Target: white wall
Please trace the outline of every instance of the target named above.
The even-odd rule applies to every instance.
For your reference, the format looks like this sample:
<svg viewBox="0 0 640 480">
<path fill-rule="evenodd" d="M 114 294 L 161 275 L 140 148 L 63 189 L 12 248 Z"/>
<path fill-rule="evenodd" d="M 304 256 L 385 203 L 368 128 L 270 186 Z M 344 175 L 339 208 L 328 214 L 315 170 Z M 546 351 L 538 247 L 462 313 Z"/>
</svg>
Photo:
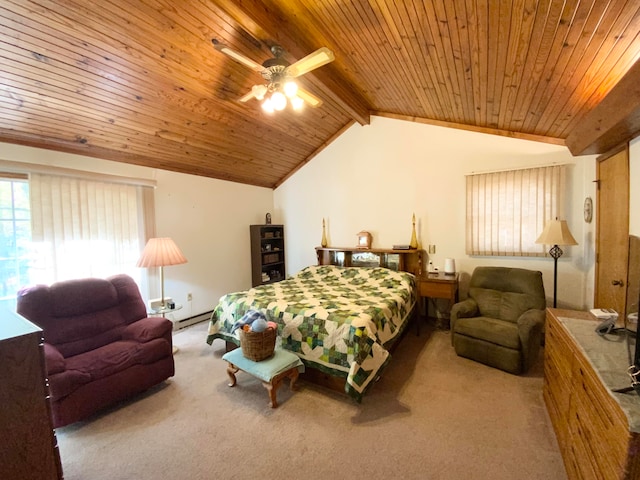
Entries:
<svg viewBox="0 0 640 480">
<path fill-rule="evenodd" d="M 158 170 L 156 174 L 158 184 L 156 198 L 157 236 L 171 236 L 183 252 L 189 263 L 165 268 L 165 291 L 173 297 L 176 302 L 184 305 L 184 309 L 175 313 L 177 319 L 189 317 L 213 309 L 221 296 L 232 291 L 244 290 L 251 287 L 251 269 L 249 224 L 264 224 L 265 213 L 272 210 L 273 190 L 207 178 Z M 187 293 L 192 293 L 192 302 L 187 301 Z M 272 223 L 279 223 L 275 215 Z"/>
<path fill-rule="evenodd" d="M 116 175 L 156 180 L 156 227 L 158 236 L 170 236 L 182 250 L 189 263 L 165 268 L 165 293 L 184 307 L 170 316 L 173 320 L 179 320 L 212 310 L 221 296 L 228 292 L 249 288 L 251 284 L 249 225 L 253 223 L 264 223 L 265 212 L 273 210 L 273 190 L 196 176 L 177 173 L 34 148 L 0 143 L 0 160 L 27 162 Z M 152 282 L 149 292 L 141 292 L 144 298 L 160 297 L 159 282 Z M 187 293 L 192 293 L 192 302 L 187 301 Z M 274 223 L 281 221 L 274 215 Z"/>
<path fill-rule="evenodd" d="M 353 126 L 275 191 L 274 208 L 281 216 L 286 228 L 286 250 L 289 274 L 316 262 L 314 247 L 320 245 L 323 216 L 327 224 L 329 246 L 355 246 L 357 231 L 366 230 L 372 233 L 374 246 L 386 248 L 399 243 L 409 243 L 411 235 L 411 216 L 415 211 L 418 239 L 423 248 L 430 244 L 436 244 L 436 254 L 429 258 L 442 269 L 446 257 L 454 258 L 462 277 L 461 294 L 465 295 L 469 275 L 477 265 L 519 266 L 543 271 L 547 299 L 551 305 L 553 293 L 553 262 L 551 258 L 537 259 L 482 257 L 470 257 L 465 254 L 465 174 L 514 167 L 547 165 L 553 163 L 570 163 L 567 222 L 579 246 L 564 248 L 565 252 L 558 265 L 558 306 L 579 309 L 590 307 L 593 300 L 594 240 L 595 221 L 587 225 L 582 219 L 584 196 L 595 198 L 595 156 L 573 158 L 565 147 L 372 116 L 370 126 Z"/>
</svg>

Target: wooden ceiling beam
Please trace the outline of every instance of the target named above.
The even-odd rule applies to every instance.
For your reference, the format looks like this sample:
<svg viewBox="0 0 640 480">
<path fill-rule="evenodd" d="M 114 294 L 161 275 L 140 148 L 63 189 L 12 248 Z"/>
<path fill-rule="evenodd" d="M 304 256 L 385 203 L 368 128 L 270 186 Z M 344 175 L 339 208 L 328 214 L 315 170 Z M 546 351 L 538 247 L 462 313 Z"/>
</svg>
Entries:
<svg viewBox="0 0 640 480">
<path fill-rule="evenodd" d="M 590 110 L 569 134 L 566 139 L 566 145 L 573 155 L 602 154 L 632 139 L 640 133 L 640 61 L 637 61 L 631 68 L 604 98 L 600 103 Z"/>
<path fill-rule="evenodd" d="M 246 31 L 261 42 L 268 46 L 279 45 L 285 49 L 287 54 L 296 59 L 302 58 L 320 47 L 310 45 L 300 33 L 305 25 L 292 25 L 285 16 L 276 10 L 274 5 L 268 9 L 264 2 L 257 0 L 216 0 L 215 4 L 235 21 Z M 348 116 L 362 125 L 368 125 L 370 121 L 370 110 L 364 98 L 352 89 L 346 86 L 348 82 L 334 71 L 329 73 L 331 69 L 326 66 L 305 75 L 305 77 L 314 77 L 314 85 L 322 89 Z"/>
</svg>

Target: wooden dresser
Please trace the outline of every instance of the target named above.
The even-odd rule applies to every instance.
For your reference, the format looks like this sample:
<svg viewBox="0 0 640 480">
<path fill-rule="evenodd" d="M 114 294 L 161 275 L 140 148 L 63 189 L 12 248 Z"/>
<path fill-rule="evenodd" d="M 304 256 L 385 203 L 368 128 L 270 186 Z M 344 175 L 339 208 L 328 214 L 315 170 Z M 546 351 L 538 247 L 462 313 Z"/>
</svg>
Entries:
<svg viewBox="0 0 640 480">
<path fill-rule="evenodd" d="M 544 398 L 557 438 L 569 478 L 583 480 L 640 479 L 640 397 L 636 394 L 613 393 L 613 390 L 630 386 L 630 380 L 625 371 L 629 365 L 626 340 L 609 335 L 609 339 L 602 338 L 594 331 L 597 321 L 587 312 L 556 309 L 547 309 L 547 315 L 544 369 Z"/>
<path fill-rule="evenodd" d="M 13 312 L 2 311 L 0 321 L 0 439 L 0 478 L 4 480 L 50 480 L 63 478 L 61 464 L 55 435 L 52 425 L 45 374 L 42 332 L 39 328 Z"/>
</svg>

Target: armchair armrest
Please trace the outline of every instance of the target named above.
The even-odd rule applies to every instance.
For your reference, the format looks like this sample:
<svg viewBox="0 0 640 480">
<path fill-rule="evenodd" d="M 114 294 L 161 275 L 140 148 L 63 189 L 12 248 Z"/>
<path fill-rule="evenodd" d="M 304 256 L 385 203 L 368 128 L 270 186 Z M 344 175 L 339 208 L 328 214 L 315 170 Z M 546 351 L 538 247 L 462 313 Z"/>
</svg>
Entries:
<svg viewBox="0 0 640 480">
<path fill-rule="evenodd" d="M 545 317 L 545 310 L 531 309 L 525 312 L 518 318 L 517 323 L 520 340 L 522 346 L 523 362 L 524 371 L 527 371 L 530 366 L 534 363 L 537 357 L 540 346 L 542 342 L 542 334 Z"/>
<path fill-rule="evenodd" d="M 45 363 L 47 371 L 47 375 L 50 375 L 63 372 L 66 368 L 66 362 L 62 354 L 56 347 L 51 344 L 44 342 L 44 351 Z"/>
<path fill-rule="evenodd" d="M 130 324 L 122 331 L 122 340 L 132 340 L 144 343 L 157 338 L 162 338 L 170 335 L 173 328 L 173 325 L 171 321 L 162 317 L 146 317 Z"/>
<path fill-rule="evenodd" d="M 472 298 L 468 298 L 468 299 L 454 304 L 451 309 L 450 313 L 452 317 L 461 318 L 477 316 L 478 312 L 478 305 L 476 301 Z"/>
<path fill-rule="evenodd" d="M 468 298 L 461 302 L 455 303 L 452 307 L 450 311 L 450 327 L 452 332 L 454 331 L 455 325 L 458 318 L 466 318 L 473 317 L 478 315 L 478 305 L 476 301 L 472 298 Z"/>
</svg>

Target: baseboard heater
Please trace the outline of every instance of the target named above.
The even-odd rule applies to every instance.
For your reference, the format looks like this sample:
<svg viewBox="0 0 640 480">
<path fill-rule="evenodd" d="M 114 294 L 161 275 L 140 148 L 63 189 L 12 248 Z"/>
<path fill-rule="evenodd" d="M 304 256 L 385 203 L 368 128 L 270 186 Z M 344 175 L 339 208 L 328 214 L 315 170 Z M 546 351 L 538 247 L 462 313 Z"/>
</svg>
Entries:
<svg viewBox="0 0 640 480">
<path fill-rule="evenodd" d="M 202 313 L 191 317 L 179 320 L 173 321 L 173 329 L 174 331 L 182 329 L 187 327 L 204 321 L 208 321 L 211 317 L 212 311 Z"/>
</svg>

